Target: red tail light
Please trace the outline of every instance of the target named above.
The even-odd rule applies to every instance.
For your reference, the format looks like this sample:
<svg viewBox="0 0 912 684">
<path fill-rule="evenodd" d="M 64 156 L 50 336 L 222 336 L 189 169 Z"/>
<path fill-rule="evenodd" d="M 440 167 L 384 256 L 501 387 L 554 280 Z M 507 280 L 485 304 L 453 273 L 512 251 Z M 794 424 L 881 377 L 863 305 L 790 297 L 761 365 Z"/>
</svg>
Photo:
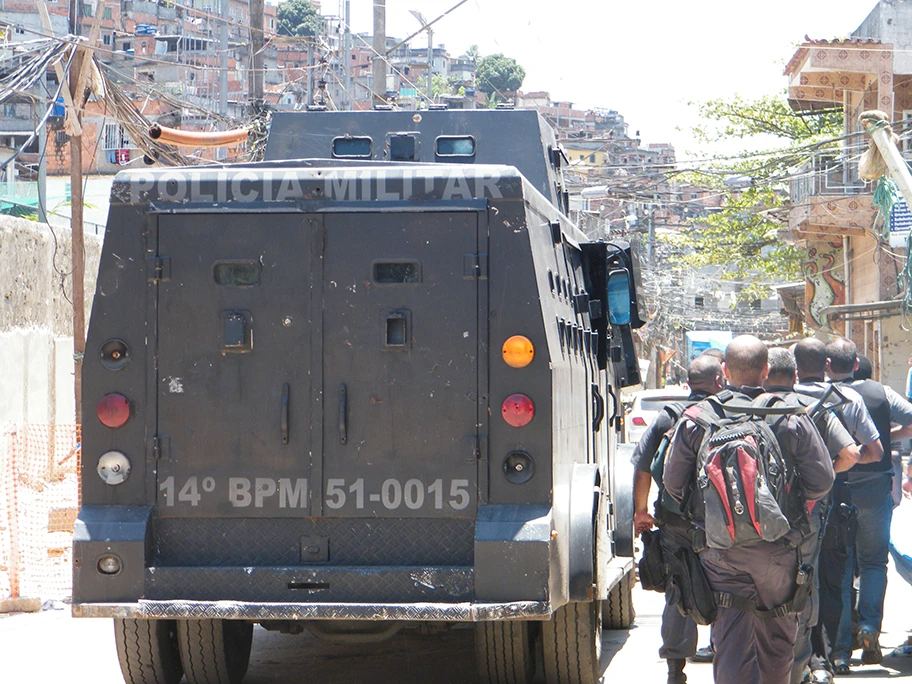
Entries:
<svg viewBox="0 0 912 684">
<path fill-rule="evenodd" d="M 506 422 L 514 427 L 522 427 L 530 423 L 534 416 L 535 410 L 532 400 L 526 395 L 517 393 L 509 396 L 503 403 L 502 408 L 502 414 Z"/>
<path fill-rule="evenodd" d="M 112 393 L 104 396 L 99 402 L 97 408 L 97 414 L 101 423 L 110 428 L 118 428 L 125 424 L 130 417 L 130 407 L 129 400 L 124 396 L 118 393 Z"/>
<path fill-rule="evenodd" d="M 639 416 L 636 416 L 632 418 L 632 424 L 636 426 L 644 427 L 647 425 L 646 422 L 643 417 Z"/>
</svg>

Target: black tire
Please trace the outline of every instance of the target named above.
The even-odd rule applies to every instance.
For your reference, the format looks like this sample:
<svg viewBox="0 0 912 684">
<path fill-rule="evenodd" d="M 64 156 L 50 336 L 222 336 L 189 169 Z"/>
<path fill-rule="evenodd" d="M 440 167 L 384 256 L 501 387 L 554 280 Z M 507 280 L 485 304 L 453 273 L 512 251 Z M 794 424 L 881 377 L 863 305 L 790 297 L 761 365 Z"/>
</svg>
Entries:
<svg viewBox="0 0 912 684">
<path fill-rule="evenodd" d="M 606 629 L 628 629 L 633 625 L 636 615 L 633 602 L 634 573 L 629 571 L 610 591 L 607 598 L 603 603 L 603 623 Z"/>
<path fill-rule="evenodd" d="M 212 620 L 186 620 L 178 621 L 178 642 L 181 662 L 189 684 L 239 684 L 247 671 L 252 646 L 253 624 L 246 621 L 222 620 Z"/>
<path fill-rule="evenodd" d="M 547 684 L 598 684 L 601 675 L 599 663 L 601 653 L 602 625 L 600 600 L 584 603 L 568 603 L 557 610 L 550 621 L 542 623 L 543 664 Z"/>
<path fill-rule="evenodd" d="M 480 622 L 475 625 L 475 648 L 479 681 L 483 684 L 527 684 L 532 681 L 535 670 L 533 643 L 535 631 L 532 624 L 526 621 L 498 621 L 496 622 Z"/>
<path fill-rule="evenodd" d="M 114 619 L 114 625 L 117 653 L 123 677 L 126 684 L 178 684 L 183 676 L 183 671 L 179 654 L 176 622 L 169 620 L 160 620 Z"/>
</svg>

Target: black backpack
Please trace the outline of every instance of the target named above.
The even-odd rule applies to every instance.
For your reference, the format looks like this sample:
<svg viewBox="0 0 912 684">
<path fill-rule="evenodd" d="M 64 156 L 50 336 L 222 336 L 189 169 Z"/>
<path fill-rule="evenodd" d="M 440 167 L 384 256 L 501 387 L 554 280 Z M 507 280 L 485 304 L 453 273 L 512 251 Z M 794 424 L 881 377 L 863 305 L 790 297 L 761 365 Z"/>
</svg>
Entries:
<svg viewBox="0 0 912 684">
<path fill-rule="evenodd" d="M 776 541 L 798 526 L 803 510 L 800 493 L 800 482 L 790 459 L 784 456 L 774 430 L 788 414 L 806 413 L 806 407 L 787 406 L 777 395 L 763 394 L 755 399 L 725 391 L 685 410 L 684 416 L 703 428 L 704 434 L 696 459 L 696 478 L 685 500 L 684 513 L 705 532 L 705 545 L 711 548 L 725 549 L 765 541 Z"/>
<path fill-rule="evenodd" d="M 663 481 L 665 464 L 668 457 L 675 433 L 681 422 L 685 409 L 696 402 L 672 402 L 665 405 L 662 410 L 666 412 L 672 419 L 672 427 L 664 433 L 657 447 L 650 465 L 650 473 L 658 488 L 658 493 L 656 503 L 656 517 L 661 519 L 663 512 L 668 512 L 678 516 L 684 516 L 684 512 L 680 504 L 671 497 L 665 490 Z"/>
</svg>

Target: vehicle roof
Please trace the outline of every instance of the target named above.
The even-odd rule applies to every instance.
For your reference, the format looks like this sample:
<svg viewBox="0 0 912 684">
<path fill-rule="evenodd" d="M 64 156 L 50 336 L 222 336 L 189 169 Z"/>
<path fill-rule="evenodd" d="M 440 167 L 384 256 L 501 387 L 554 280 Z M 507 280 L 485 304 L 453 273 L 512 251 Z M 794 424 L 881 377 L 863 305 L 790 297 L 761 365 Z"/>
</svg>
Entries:
<svg viewBox="0 0 912 684">
<path fill-rule="evenodd" d="M 689 397 L 691 391 L 684 387 L 668 387 L 660 389 L 652 389 L 642 390 L 636 393 L 634 399 L 654 399 L 666 397 L 673 399 L 677 399 L 683 397 Z"/>
<path fill-rule="evenodd" d="M 334 159 L 333 140 L 345 138 L 371 138 L 370 160 L 391 159 L 390 136 L 406 134 L 418 136 L 414 159 L 408 163 L 439 163 L 447 161 L 437 155 L 436 140 L 441 137 L 468 136 L 474 140 L 475 151 L 471 156 L 456 160 L 465 165 L 492 164 L 513 166 L 542 194 L 557 206 L 560 181 L 551 160 L 551 154 L 558 149 L 553 130 L 535 110 L 438 110 L 277 112 L 272 117 L 264 158 L 270 161 L 292 159 Z"/>
</svg>

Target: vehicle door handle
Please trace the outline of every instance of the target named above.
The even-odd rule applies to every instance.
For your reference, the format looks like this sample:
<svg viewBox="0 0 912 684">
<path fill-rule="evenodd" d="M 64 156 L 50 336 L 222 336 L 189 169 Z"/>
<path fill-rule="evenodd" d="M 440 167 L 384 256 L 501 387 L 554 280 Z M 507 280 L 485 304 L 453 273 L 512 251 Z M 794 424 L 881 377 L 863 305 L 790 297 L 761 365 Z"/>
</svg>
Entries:
<svg viewBox="0 0 912 684">
<path fill-rule="evenodd" d="M 286 382 L 283 386 L 282 394 L 281 413 L 281 442 L 283 445 L 287 445 L 289 440 L 289 405 L 290 385 Z"/>
<path fill-rule="evenodd" d="M 594 432 L 598 432 L 605 415 L 605 403 L 597 385 L 591 385 L 592 394 L 593 410 L 592 419 Z"/>
<path fill-rule="evenodd" d="M 609 427 L 618 428 L 619 424 L 621 418 L 618 411 L 618 402 L 614 392 L 614 388 L 609 384 L 607 387 L 607 395 L 611 397 L 612 401 L 612 414 L 609 419 L 608 422 Z"/>
<path fill-rule="evenodd" d="M 343 382 L 340 386 L 339 407 L 339 420 L 338 425 L 339 431 L 340 443 L 344 445 L 347 443 L 347 390 L 346 386 Z"/>
</svg>

